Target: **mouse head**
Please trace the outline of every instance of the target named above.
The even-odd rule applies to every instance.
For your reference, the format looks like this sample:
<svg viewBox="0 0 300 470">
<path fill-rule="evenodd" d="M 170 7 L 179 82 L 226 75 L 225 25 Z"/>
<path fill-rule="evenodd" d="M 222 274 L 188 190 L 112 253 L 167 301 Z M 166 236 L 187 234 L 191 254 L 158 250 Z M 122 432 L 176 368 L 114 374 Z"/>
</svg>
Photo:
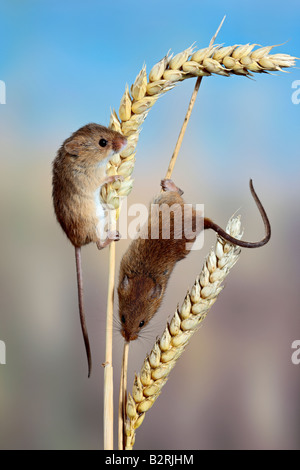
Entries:
<svg viewBox="0 0 300 470">
<path fill-rule="evenodd" d="M 72 136 L 65 141 L 63 145 L 64 151 L 79 163 L 91 165 L 101 163 L 103 160 L 108 159 L 114 155 L 114 154 L 119 152 L 126 146 L 127 142 L 126 138 L 122 134 L 97 124 L 92 123 L 84 126 L 72 134 Z"/>
<path fill-rule="evenodd" d="M 120 278 L 118 289 L 119 305 L 119 316 L 121 324 L 121 333 L 127 342 L 137 339 L 140 332 L 149 322 L 155 314 L 159 307 L 163 297 L 163 286 L 148 276 L 142 275 L 133 275 L 123 274 Z"/>
</svg>

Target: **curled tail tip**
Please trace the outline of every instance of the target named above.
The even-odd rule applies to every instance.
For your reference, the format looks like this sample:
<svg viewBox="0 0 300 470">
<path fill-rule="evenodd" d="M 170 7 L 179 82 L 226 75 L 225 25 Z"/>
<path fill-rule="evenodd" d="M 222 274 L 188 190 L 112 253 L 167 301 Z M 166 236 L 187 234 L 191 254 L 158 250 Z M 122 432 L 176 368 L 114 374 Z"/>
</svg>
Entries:
<svg viewBox="0 0 300 470">
<path fill-rule="evenodd" d="M 255 189 L 254 190 L 253 180 L 254 179 L 250 178 L 249 183 L 250 190 L 252 194 L 252 195 L 256 195 L 257 196 Z"/>
<path fill-rule="evenodd" d="M 263 220 L 265 227 L 266 234 L 264 238 L 261 242 L 261 246 L 265 245 L 270 240 L 271 236 L 271 225 L 267 214 L 259 198 L 254 189 L 252 179 L 250 179 L 250 189 L 253 197 L 255 201 Z"/>
</svg>

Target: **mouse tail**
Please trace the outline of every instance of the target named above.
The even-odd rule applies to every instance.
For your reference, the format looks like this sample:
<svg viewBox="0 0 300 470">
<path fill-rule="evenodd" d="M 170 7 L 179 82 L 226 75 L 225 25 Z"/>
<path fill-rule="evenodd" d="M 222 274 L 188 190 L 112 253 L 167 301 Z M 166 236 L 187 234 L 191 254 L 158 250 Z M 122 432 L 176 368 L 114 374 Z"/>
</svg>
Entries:
<svg viewBox="0 0 300 470">
<path fill-rule="evenodd" d="M 230 243 L 241 247 L 250 248 L 257 248 L 262 246 L 266 244 L 270 240 L 271 234 L 271 226 L 268 217 L 264 208 L 254 189 L 252 179 L 250 179 L 250 190 L 252 195 L 261 215 L 265 228 L 265 237 L 261 240 L 257 242 L 249 242 L 237 239 L 228 234 L 226 231 L 216 224 L 209 219 L 204 217 L 204 229 L 211 229 L 218 233 L 221 237 Z"/>
<path fill-rule="evenodd" d="M 81 326 L 86 352 L 88 364 L 88 377 L 90 377 L 92 368 L 92 362 L 90 346 L 87 328 L 86 324 L 84 311 L 83 304 L 83 278 L 82 274 L 81 255 L 81 247 L 75 247 L 76 268 L 77 278 L 78 296 L 78 300 L 80 319 Z"/>
</svg>

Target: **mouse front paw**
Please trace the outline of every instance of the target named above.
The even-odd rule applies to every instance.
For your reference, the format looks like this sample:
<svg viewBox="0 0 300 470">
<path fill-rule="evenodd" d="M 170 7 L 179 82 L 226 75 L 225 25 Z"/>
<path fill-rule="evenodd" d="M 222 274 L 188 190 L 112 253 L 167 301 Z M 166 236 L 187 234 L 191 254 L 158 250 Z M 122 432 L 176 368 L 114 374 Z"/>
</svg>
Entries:
<svg viewBox="0 0 300 470">
<path fill-rule="evenodd" d="M 109 245 L 114 241 L 119 241 L 121 238 L 121 234 L 117 231 L 109 231 L 108 230 L 106 239 L 104 241 L 98 240 L 96 243 L 98 249 L 101 250 Z"/>
<path fill-rule="evenodd" d="M 110 175 L 112 176 L 107 176 L 105 179 L 104 183 L 106 184 L 111 183 L 113 183 L 117 181 L 122 181 L 124 180 L 124 176 L 122 175 Z"/>
<path fill-rule="evenodd" d="M 109 231 L 107 234 L 107 238 L 111 240 L 112 241 L 118 241 L 122 238 L 121 234 L 117 231 Z"/>
</svg>

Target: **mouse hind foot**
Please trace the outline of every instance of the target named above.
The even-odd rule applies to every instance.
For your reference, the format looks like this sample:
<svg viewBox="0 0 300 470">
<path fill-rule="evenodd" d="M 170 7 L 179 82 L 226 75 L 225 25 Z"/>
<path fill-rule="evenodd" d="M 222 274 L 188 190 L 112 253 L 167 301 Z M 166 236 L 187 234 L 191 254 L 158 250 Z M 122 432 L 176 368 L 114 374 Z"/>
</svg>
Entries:
<svg viewBox="0 0 300 470">
<path fill-rule="evenodd" d="M 182 195 L 184 193 L 181 189 L 176 186 L 174 182 L 170 179 L 164 179 L 162 180 L 161 181 L 161 186 L 164 191 L 175 192 L 176 192 L 180 195 Z"/>
</svg>

